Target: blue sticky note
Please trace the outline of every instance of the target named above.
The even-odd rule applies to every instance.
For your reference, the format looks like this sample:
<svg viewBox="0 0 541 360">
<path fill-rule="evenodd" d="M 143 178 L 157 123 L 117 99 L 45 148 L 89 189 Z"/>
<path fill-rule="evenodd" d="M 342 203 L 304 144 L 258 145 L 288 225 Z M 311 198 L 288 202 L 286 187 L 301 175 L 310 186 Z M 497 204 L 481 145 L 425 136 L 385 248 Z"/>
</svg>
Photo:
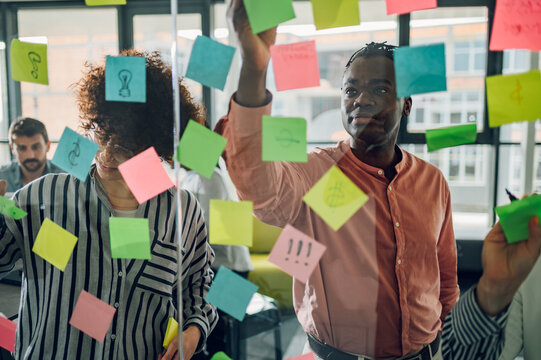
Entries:
<svg viewBox="0 0 541 360">
<path fill-rule="evenodd" d="M 205 299 L 208 303 L 212 304 L 221 310 L 241 321 L 243 320 L 248 306 L 254 293 L 258 290 L 258 286 L 243 278 L 224 266 L 220 266 Z"/>
<path fill-rule="evenodd" d="M 229 72 L 235 51 L 234 47 L 224 45 L 205 36 L 198 36 L 195 41 L 192 50 L 188 66 L 186 73 L 186 77 L 196 81 L 206 86 L 213 87 L 222 90 L 224 89 L 227 76 Z"/>
<path fill-rule="evenodd" d="M 397 90 L 397 97 L 403 97 L 423 93 L 447 90 L 446 81 L 445 48 L 443 43 L 439 44 L 410 47 L 400 47 L 394 50 L 394 62 Z"/>
<path fill-rule="evenodd" d="M 90 167 L 98 149 L 98 145 L 85 137 L 66 127 L 62 135 L 52 161 L 56 165 L 73 175 L 82 181 L 86 181 Z"/>
<path fill-rule="evenodd" d="M 106 65 L 105 76 L 106 80 L 105 89 L 105 96 L 107 101 L 136 102 L 146 103 L 146 59 L 143 57 L 135 57 L 121 56 L 117 57 L 111 56 L 107 56 L 106 61 Z"/>
</svg>

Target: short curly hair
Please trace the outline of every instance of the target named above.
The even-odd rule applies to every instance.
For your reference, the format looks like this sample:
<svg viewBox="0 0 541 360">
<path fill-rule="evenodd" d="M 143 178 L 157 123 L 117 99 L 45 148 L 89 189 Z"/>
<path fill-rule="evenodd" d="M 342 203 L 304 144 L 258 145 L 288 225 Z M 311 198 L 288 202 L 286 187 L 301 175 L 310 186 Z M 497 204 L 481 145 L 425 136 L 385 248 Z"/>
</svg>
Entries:
<svg viewBox="0 0 541 360">
<path fill-rule="evenodd" d="M 86 63 L 84 74 L 80 81 L 74 85 L 80 116 L 80 126 L 86 133 L 95 132 L 105 141 L 111 140 L 115 143 L 137 153 L 153 146 L 160 157 L 170 163 L 174 153 L 174 126 L 172 78 L 171 68 L 163 62 L 159 52 L 146 52 L 130 49 L 121 51 L 120 56 L 135 56 L 146 57 L 146 103 L 105 101 L 105 64 L 97 65 Z M 178 135 L 181 136 L 187 122 L 191 119 L 204 125 L 206 112 L 203 106 L 196 103 L 182 80 L 180 80 L 181 114 L 181 128 Z"/>
</svg>

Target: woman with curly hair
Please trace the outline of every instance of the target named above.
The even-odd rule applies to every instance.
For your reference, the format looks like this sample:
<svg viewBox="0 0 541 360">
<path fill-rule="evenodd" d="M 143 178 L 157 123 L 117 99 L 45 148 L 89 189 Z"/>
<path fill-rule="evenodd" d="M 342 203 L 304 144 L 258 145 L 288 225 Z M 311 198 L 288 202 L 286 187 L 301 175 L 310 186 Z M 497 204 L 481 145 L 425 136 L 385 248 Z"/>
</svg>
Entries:
<svg viewBox="0 0 541 360">
<path fill-rule="evenodd" d="M 172 162 L 174 137 L 173 100 L 171 70 L 160 58 L 159 54 L 125 50 L 120 56 L 141 56 L 146 58 L 146 103 L 113 102 L 105 100 L 105 65 L 87 65 L 83 77 L 75 86 L 80 113 L 81 126 L 85 133 L 100 146 L 86 182 L 67 174 L 48 175 L 28 185 L 15 194 L 16 204 L 29 214 L 21 220 L 0 217 L 0 275 L 11 270 L 16 260 L 22 257 L 24 265 L 22 292 L 15 351 L 16 359 L 73 359 L 82 357 L 95 359 L 177 359 L 178 341 L 174 338 L 165 353 L 162 346 L 169 317 L 178 318 L 174 301 L 179 276 L 182 284 L 183 317 L 183 356 L 188 359 L 201 348 L 217 320 L 216 309 L 204 300 L 212 279 L 211 263 L 214 255 L 208 243 L 204 219 L 198 204 L 188 192 L 180 190 L 183 220 L 181 225 L 182 243 L 176 243 L 176 189 L 170 189 L 141 204 L 137 202 L 118 170 L 120 164 L 140 152 L 152 146 L 164 161 Z M 148 218 L 151 247 L 151 260 L 111 259 L 109 231 L 109 217 Z M 46 217 L 79 238 L 66 268 L 63 272 L 31 251 L 41 224 Z M 76 303 L 82 289 L 115 308 L 115 313 L 103 342 L 98 342 L 69 324 Z M 182 124 L 191 119 L 204 123 L 204 110 L 193 99 L 181 80 L 180 87 Z M 182 274 L 177 273 L 178 258 L 182 258 Z"/>
</svg>

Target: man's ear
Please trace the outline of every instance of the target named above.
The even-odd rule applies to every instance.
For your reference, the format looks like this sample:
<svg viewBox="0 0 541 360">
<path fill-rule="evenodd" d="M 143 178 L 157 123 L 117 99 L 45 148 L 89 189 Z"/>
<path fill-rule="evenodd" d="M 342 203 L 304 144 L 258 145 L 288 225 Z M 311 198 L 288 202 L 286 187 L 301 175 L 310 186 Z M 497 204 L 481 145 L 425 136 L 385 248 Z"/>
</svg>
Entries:
<svg viewBox="0 0 541 360">
<path fill-rule="evenodd" d="M 48 152 L 50 148 L 51 144 L 51 141 L 48 141 L 46 144 L 46 152 Z"/>
<path fill-rule="evenodd" d="M 412 105 L 412 101 L 411 97 L 406 97 L 404 100 L 403 110 L 403 114 L 407 117 L 411 114 L 410 113 Z"/>
</svg>

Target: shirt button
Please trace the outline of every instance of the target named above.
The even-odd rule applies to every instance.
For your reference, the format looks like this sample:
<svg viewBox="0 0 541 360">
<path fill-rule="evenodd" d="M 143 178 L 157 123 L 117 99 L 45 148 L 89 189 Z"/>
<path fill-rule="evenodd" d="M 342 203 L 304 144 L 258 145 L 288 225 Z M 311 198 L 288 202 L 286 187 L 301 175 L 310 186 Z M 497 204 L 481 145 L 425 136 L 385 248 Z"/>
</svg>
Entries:
<svg viewBox="0 0 541 360">
<path fill-rule="evenodd" d="M 392 190 L 392 186 L 389 185 L 388 190 L 391 191 Z"/>
<path fill-rule="evenodd" d="M 111 340 L 115 340 L 116 339 L 116 335 L 114 334 L 111 335 Z"/>
<path fill-rule="evenodd" d="M 383 170 L 378 170 L 378 175 L 382 175 L 383 174 Z"/>
<path fill-rule="evenodd" d="M 123 275 L 124 274 L 120 271 L 118 274 L 119 277 L 122 277 Z"/>
<path fill-rule="evenodd" d="M 397 227 L 401 226 L 400 225 L 399 222 L 396 222 L 395 225 Z"/>
<path fill-rule="evenodd" d="M 401 261 L 399 258 L 397 261 L 398 265 L 402 264 L 401 263 Z"/>
<path fill-rule="evenodd" d="M 119 303 L 117 302 L 115 302 L 114 307 L 117 308 L 119 307 Z"/>
</svg>

